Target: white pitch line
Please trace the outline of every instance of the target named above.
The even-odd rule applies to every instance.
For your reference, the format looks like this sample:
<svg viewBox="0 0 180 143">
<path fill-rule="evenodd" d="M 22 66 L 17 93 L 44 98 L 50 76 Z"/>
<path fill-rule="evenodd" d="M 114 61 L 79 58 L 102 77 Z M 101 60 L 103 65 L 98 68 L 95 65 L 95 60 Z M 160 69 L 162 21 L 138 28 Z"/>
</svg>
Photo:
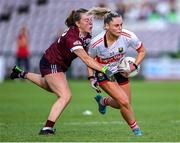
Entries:
<svg viewBox="0 0 180 143">
<path fill-rule="evenodd" d="M 119 121 L 94 121 L 90 122 L 65 122 L 61 124 L 68 125 L 76 125 L 74 126 L 79 125 L 102 125 L 111 124 L 120 125 L 125 124 L 125 122 Z"/>
<path fill-rule="evenodd" d="M 180 123 L 180 120 L 171 120 L 171 123 Z"/>
<path fill-rule="evenodd" d="M 71 122 L 63 122 L 60 124 L 67 125 L 75 125 L 73 126 L 82 125 L 105 125 L 110 124 L 121 125 L 126 123 L 122 121 L 95 121 L 83 122 L 77 121 L 75 122 L 71 121 L 73 122 L 69 121 Z M 0 126 L 8 126 L 8 124 L 2 123 L 0 123 Z M 45 122 L 41 122 L 37 124 L 43 125 L 44 123 Z M 38 123 L 33 123 L 36 124 Z"/>
</svg>

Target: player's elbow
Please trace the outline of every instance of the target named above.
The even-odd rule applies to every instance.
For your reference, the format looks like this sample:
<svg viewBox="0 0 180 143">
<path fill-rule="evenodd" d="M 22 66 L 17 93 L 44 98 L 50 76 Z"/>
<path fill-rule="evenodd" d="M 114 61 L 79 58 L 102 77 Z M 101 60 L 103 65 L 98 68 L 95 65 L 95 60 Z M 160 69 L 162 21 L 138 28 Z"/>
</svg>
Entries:
<svg viewBox="0 0 180 143">
<path fill-rule="evenodd" d="M 143 58 L 146 54 L 146 49 L 144 47 L 141 52 L 141 53 L 143 56 Z"/>
<path fill-rule="evenodd" d="M 143 45 L 136 51 L 140 54 L 142 54 L 140 55 L 144 57 L 146 54 L 146 50 L 144 46 Z"/>
</svg>

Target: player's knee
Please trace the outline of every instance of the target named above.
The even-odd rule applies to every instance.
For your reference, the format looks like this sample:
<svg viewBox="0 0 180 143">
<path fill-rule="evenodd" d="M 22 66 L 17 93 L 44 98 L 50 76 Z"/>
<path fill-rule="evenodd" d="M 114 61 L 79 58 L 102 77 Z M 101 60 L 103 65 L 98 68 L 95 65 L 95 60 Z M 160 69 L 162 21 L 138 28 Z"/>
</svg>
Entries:
<svg viewBox="0 0 180 143">
<path fill-rule="evenodd" d="M 69 103 L 72 97 L 71 95 L 68 95 L 65 99 L 66 102 Z"/>
<path fill-rule="evenodd" d="M 65 94 L 61 96 L 58 98 L 62 100 L 60 101 L 62 101 L 66 104 L 70 102 L 72 96 L 70 95 L 72 94 Z"/>
</svg>

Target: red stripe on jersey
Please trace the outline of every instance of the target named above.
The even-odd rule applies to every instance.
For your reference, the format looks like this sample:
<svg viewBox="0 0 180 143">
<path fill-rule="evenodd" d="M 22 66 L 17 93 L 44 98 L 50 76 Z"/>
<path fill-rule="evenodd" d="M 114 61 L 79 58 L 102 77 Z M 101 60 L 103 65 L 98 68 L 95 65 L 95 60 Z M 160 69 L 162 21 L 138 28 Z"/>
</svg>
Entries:
<svg viewBox="0 0 180 143">
<path fill-rule="evenodd" d="M 123 33 L 120 34 L 129 38 L 131 38 L 131 35 Z"/>
<path fill-rule="evenodd" d="M 131 35 L 129 33 L 125 32 L 122 31 L 121 34 L 124 34 L 131 37 Z"/>
<path fill-rule="evenodd" d="M 94 43 L 93 43 L 91 47 L 93 48 L 98 44 L 103 41 L 103 38 L 102 38 L 98 40 Z"/>
</svg>

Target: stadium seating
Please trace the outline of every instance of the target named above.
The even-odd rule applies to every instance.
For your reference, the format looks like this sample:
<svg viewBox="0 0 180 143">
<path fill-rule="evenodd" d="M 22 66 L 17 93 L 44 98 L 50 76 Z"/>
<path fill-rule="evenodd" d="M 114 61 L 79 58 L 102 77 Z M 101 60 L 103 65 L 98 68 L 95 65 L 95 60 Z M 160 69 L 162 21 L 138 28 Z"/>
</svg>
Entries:
<svg viewBox="0 0 180 143">
<path fill-rule="evenodd" d="M 13 6 L 13 11 L 11 19 L 7 22 L 0 22 L 0 54 L 6 56 L 7 60 L 7 67 L 10 67 L 14 62 L 16 47 L 16 38 L 20 28 L 24 25 L 26 25 L 29 31 L 30 43 L 30 50 L 32 55 L 36 54 L 36 58 L 32 58 L 31 63 L 32 67 L 37 67 L 33 64 L 38 62 L 40 57 L 37 53 L 41 54 L 45 49 L 49 47 L 50 43 L 62 33 L 65 28 L 64 22 L 67 16 L 72 9 L 76 9 L 81 7 L 85 8 L 89 8 L 98 5 L 99 1 L 95 0 L 88 0 L 88 3 L 83 0 L 48 0 L 48 3 L 43 5 L 37 5 L 36 0 L 32 0 L 29 2 L 30 6 L 30 9 L 28 13 L 18 14 L 16 10 L 19 6 L 26 2 L 23 0 L 18 0 L 14 1 L 10 0 L 0 0 L 0 13 L 2 13 L 5 5 Z M 173 26 L 171 25 L 162 30 L 147 30 L 146 27 L 141 29 L 133 28 L 134 31 L 137 35 L 143 42 L 148 51 L 148 56 L 156 56 L 162 53 L 170 52 L 174 52 L 178 51 L 180 33 L 176 31 L 180 31 L 179 25 L 174 24 Z M 134 27 L 138 27 L 139 23 L 137 25 L 134 22 L 127 25 L 134 25 Z M 112 1 L 108 0 L 105 2 L 109 3 Z M 118 0 L 114 1 L 118 3 Z"/>
</svg>

